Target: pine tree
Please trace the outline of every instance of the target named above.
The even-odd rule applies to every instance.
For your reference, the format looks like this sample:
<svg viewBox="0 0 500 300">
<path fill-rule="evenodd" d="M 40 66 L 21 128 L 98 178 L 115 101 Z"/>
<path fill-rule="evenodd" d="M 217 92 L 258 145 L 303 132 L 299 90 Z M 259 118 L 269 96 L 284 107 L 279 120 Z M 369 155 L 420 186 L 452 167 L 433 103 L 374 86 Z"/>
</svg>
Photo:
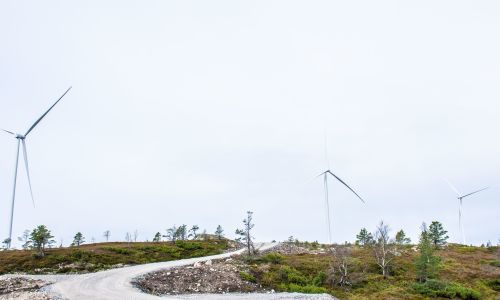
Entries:
<svg viewBox="0 0 500 300">
<path fill-rule="evenodd" d="M 103 236 L 106 240 L 107 243 L 109 240 L 110 234 L 111 234 L 109 230 L 107 230 L 103 233 Z"/>
<path fill-rule="evenodd" d="M 433 221 L 429 227 L 428 231 L 429 237 L 431 241 L 435 248 L 439 248 L 439 247 L 444 245 L 449 237 L 447 236 L 447 232 L 443 227 L 441 223 L 437 221 Z"/>
<path fill-rule="evenodd" d="M 197 225 L 193 225 L 189 231 L 190 232 L 188 236 L 188 237 L 192 237 L 193 239 L 197 239 L 198 237 L 197 231 L 199 230 L 199 226 Z"/>
<path fill-rule="evenodd" d="M 157 232 L 154 237 L 153 240 L 153 242 L 160 242 L 161 240 L 161 236 L 160 232 Z"/>
<path fill-rule="evenodd" d="M 185 224 L 178 227 L 176 233 L 177 239 L 184 240 L 188 239 L 187 238 L 187 224 L 186 226 Z"/>
<path fill-rule="evenodd" d="M 71 246 L 75 246 L 78 247 L 85 242 L 85 239 L 82 233 L 80 232 L 78 232 L 74 237 L 74 239 L 71 245 Z"/>
<path fill-rule="evenodd" d="M 360 233 L 355 237 L 357 238 L 356 243 L 358 245 L 364 246 L 373 244 L 374 241 L 373 238 L 372 234 L 367 231 L 366 228 L 362 228 L 360 231 Z"/>
<path fill-rule="evenodd" d="M 3 247 L 2 245 L 2 249 L 7 250 L 9 249 L 11 243 L 11 239 L 9 238 L 7 238 L 3 240 L 2 243 Z"/>
<path fill-rule="evenodd" d="M 405 232 L 402 229 L 396 233 L 395 240 L 396 243 L 401 246 L 404 245 L 410 244 L 411 243 L 411 239 L 406 236 Z"/>
<path fill-rule="evenodd" d="M 55 242 L 53 239 L 54 236 L 52 236 L 50 231 L 47 229 L 45 225 L 40 225 L 32 231 L 30 235 L 29 242 L 32 248 L 36 250 L 37 252 L 37 256 L 40 257 L 44 257 L 45 255 L 45 247 L 49 246 Z"/>
<path fill-rule="evenodd" d="M 255 250 L 253 244 L 251 233 L 251 231 L 254 226 L 252 222 L 253 217 L 253 212 L 249 211 L 247 211 L 247 218 L 243 220 L 244 228 L 245 229 L 237 229 L 235 233 L 240 236 L 240 237 L 235 240 L 240 241 L 246 244 L 248 256 L 254 254 Z"/>
<path fill-rule="evenodd" d="M 417 278 L 419 282 L 424 282 L 428 279 L 436 276 L 439 263 L 439 257 L 434 256 L 434 250 L 431 239 L 430 234 L 427 228 L 425 222 L 422 225 L 422 230 L 418 246 L 418 249 L 420 253 L 416 259 L 415 264 L 417 274 Z"/>
<path fill-rule="evenodd" d="M 216 230 L 215 233 L 215 234 L 220 241 L 224 235 L 223 232 L 224 231 L 221 226 L 222 225 L 218 225 Z"/>
<path fill-rule="evenodd" d="M 167 234 L 162 237 L 166 237 L 169 240 L 173 242 L 175 242 L 177 240 L 178 226 L 177 228 L 175 224 L 173 227 L 167 229 Z"/>
</svg>

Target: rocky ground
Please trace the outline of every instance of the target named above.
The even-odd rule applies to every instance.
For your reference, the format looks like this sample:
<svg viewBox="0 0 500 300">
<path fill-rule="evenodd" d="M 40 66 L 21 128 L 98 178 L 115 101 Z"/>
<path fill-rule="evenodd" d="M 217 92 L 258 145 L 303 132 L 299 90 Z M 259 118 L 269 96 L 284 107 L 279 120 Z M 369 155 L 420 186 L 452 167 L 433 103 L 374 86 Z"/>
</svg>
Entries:
<svg viewBox="0 0 500 300">
<path fill-rule="evenodd" d="M 20 277 L 16 277 L 12 278 L 7 278 L 0 280 L 0 300 L 25 300 L 51 300 L 47 293 L 42 290 L 42 288 L 50 283 L 40 280 L 29 279 Z"/>
<path fill-rule="evenodd" d="M 316 254 L 325 253 L 325 249 L 318 249 L 312 250 L 308 248 L 302 246 L 296 245 L 293 243 L 280 243 L 280 244 L 272 248 L 261 252 L 261 254 L 270 253 L 270 252 L 277 253 L 284 255 L 309 254 Z"/>
<path fill-rule="evenodd" d="M 208 261 L 204 263 L 196 263 L 192 266 L 169 269 L 147 274 L 135 280 L 133 284 L 143 291 L 147 293 L 158 295 L 203 294 L 207 293 L 211 294 L 236 293 L 241 292 L 245 293 L 254 292 L 271 292 L 254 283 L 242 279 L 241 272 L 245 272 L 245 268 L 243 264 L 237 260 L 230 258 L 224 260 L 214 261 Z"/>
</svg>

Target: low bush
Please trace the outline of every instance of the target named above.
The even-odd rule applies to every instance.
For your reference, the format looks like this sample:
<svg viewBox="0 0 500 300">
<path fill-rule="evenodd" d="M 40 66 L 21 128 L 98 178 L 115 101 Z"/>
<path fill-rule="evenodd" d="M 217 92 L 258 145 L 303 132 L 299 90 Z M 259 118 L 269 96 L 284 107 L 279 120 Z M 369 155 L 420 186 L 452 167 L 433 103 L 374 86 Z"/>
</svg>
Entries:
<svg viewBox="0 0 500 300">
<path fill-rule="evenodd" d="M 243 280 L 255 283 L 256 282 L 256 278 L 252 274 L 245 272 L 242 271 L 238 274 L 240 274 L 241 279 L 244 279 Z"/>
<path fill-rule="evenodd" d="M 287 266 L 282 266 L 279 272 L 282 282 L 288 283 L 292 283 L 300 285 L 305 285 L 308 283 L 308 279 L 297 270 L 291 267 Z"/>
<path fill-rule="evenodd" d="M 452 298 L 457 298 L 467 300 L 473 300 L 480 299 L 481 294 L 477 291 L 463 286 L 457 283 L 450 283 L 442 281 L 436 280 L 428 280 L 424 283 L 419 283 L 414 285 L 413 287 L 416 292 L 423 295 L 431 297 L 440 297 L 454 299 Z"/>
<path fill-rule="evenodd" d="M 495 279 L 488 281 L 487 284 L 490 288 L 496 291 L 499 291 L 500 293 L 500 279 Z"/>
<path fill-rule="evenodd" d="M 277 253 L 268 253 L 260 258 L 261 261 L 264 262 L 275 264 L 278 264 L 282 262 L 284 257 L 281 254 Z"/>
<path fill-rule="evenodd" d="M 289 292 L 303 293 L 312 294 L 326 293 L 328 292 L 326 288 L 314 286 L 315 285 L 307 285 L 303 286 L 291 283 L 291 284 L 282 287 L 284 287 L 283 291 L 284 290 L 285 290 Z"/>
<path fill-rule="evenodd" d="M 128 248 L 114 247 L 103 247 L 104 250 L 107 250 L 113 252 L 117 254 L 126 255 L 130 255 L 135 253 L 137 251 Z"/>
<path fill-rule="evenodd" d="M 175 243 L 176 246 L 185 250 L 194 250 L 201 249 L 204 247 L 199 243 L 195 242 L 178 240 Z"/>
</svg>

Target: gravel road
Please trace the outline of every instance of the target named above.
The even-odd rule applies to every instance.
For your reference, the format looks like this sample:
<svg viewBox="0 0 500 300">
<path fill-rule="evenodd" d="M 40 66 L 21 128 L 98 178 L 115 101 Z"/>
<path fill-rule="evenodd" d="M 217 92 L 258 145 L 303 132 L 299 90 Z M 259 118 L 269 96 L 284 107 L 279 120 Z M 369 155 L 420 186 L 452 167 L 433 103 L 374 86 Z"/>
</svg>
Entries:
<svg viewBox="0 0 500 300">
<path fill-rule="evenodd" d="M 285 299 L 334 299 L 327 295 L 308 295 L 292 293 L 248 294 L 231 294 L 223 295 L 219 294 L 207 295 L 194 295 L 170 296 L 160 297 L 143 293 L 132 285 L 131 282 L 134 278 L 144 274 L 165 269 L 193 264 L 197 262 L 230 257 L 232 255 L 243 253 L 244 249 L 237 251 L 218 255 L 164 262 L 139 265 L 126 267 L 87 274 L 59 276 L 60 275 L 44 275 L 22 276 L 53 282 L 55 283 L 48 287 L 48 291 L 58 299 L 79 300 L 97 299 L 102 300 L 118 300 L 183 299 L 266 299 L 272 300 Z M 277 245 L 274 243 L 263 243 L 258 245 L 259 250 L 266 250 Z M 9 277 L 15 276 L 13 275 L 6 275 Z"/>
</svg>

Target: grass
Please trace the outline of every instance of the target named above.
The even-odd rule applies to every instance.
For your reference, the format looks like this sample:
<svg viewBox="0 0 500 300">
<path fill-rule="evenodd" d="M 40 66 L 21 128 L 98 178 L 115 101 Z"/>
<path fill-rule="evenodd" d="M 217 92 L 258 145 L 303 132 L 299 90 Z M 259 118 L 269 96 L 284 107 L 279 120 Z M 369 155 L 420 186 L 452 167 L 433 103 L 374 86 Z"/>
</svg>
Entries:
<svg viewBox="0 0 500 300">
<path fill-rule="evenodd" d="M 93 272 L 108 269 L 120 265 L 131 265 L 174 260 L 188 258 L 219 254 L 229 247 L 227 241 L 208 241 L 177 241 L 176 243 L 164 242 L 155 243 L 151 242 L 123 243 L 103 243 L 83 245 L 77 247 L 48 249 L 44 258 L 36 258 L 32 250 L 13 250 L 0 252 L 0 274 L 13 273 L 43 274 L 48 273 L 78 273 Z"/>
<path fill-rule="evenodd" d="M 498 262 L 500 251 L 499 247 L 477 247 L 450 245 L 444 249 L 436 251 L 436 255 L 440 256 L 441 262 L 437 278 L 420 284 L 416 280 L 414 262 L 418 253 L 410 247 L 403 249 L 395 259 L 388 278 L 384 279 L 380 273 L 370 249 L 353 246 L 349 261 L 351 278 L 351 286 L 338 286 L 333 284 L 330 270 L 331 260 L 330 255 L 324 253 L 291 255 L 282 255 L 271 253 L 259 257 L 249 258 L 242 258 L 249 266 L 248 277 L 265 287 L 279 291 L 309 293 L 328 293 L 340 299 L 485 299 L 500 299 L 500 269 Z"/>
</svg>

